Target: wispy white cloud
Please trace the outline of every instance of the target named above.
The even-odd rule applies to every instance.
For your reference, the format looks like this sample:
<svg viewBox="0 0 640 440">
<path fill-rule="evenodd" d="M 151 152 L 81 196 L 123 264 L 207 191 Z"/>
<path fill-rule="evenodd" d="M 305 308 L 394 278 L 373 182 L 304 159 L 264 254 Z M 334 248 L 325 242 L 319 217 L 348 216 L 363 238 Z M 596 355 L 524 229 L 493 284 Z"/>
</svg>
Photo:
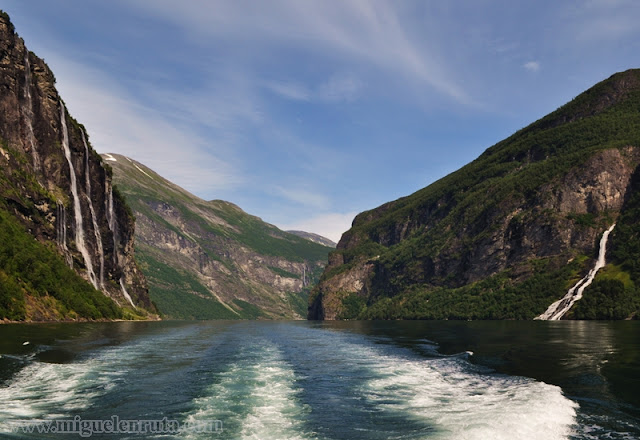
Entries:
<svg viewBox="0 0 640 440">
<path fill-rule="evenodd" d="M 117 81 L 103 72 L 58 55 L 49 54 L 47 60 L 57 75 L 58 81 L 57 86 L 71 113 L 86 126 L 93 148 L 102 153 L 116 152 L 136 159 L 173 181 L 193 192 L 200 193 L 217 190 L 238 184 L 243 181 L 242 175 L 228 161 L 212 152 L 208 140 L 201 137 L 167 117 L 162 112 L 133 100 Z"/>
<path fill-rule="evenodd" d="M 418 38 L 406 29 L 406 19 L 410 11 L 406 11 L 398 3 L 360 0 L 335 2 L 318 1 L 274 0 L 267 3 L 236 0 L 211 3 L 195 2 L 186 2 L 176 6 L 175 2 L 167 0 L 141 0 L 130 6 L 140 8 L 180 26 L 199 40 L 215 37 L 241 47 L 246 56 L 258 59 L 273 50 L 302 50 L 308 54 L 319 54 L 347 64 L 364 64 L 386 73 L 395 79 L 396 86 L 404 85 L 408 79 L 415 85 L 425 85 L 458 102 L 467 103 L 471 101 L 461 84 L 455 81 L 455 72 L 447 67 L 446 55 L 438 53 L 437 44 L 424 35 Z M 280 87 L 279 91 L 299 100 L 305 96 L 298 88 Z M 339 85 L 353 88 L 355 83 L 347 84 L 343 81 L 331 84 L 334 88 Z M 247 40 L 252 42 L 251 48 L 246 45 Z"/>
<path fill-rule="evenodd" d="M 325 213 L 295 222 L 287 224 L 281 224 L 277 226 L 284 230 L 300 230 L 315 233 L 330 239 L 337 243 L 340 239 L 343 233 L 350 229 L 352 221 L 358 212 L 349 212 L 345 213 Z"/>
<path fill-rule="evenodd" d="M 449 126 L 466 126 L 470 131 L 505 130 L 502 119 L 493 126 L 473 118 L 486 116 L 491 102 L 495 113 L 517 113 L 517 126 L 562 103 L 558 93 L 532 93 L 532 84 L 553 84 L 573 97 L 579 88 L 568 90 L 560 78 L 573 68 L 587 86 L 610 71 L 613 62 L 601 60 L 621 47 L 616 66 L 624 68 L 637 44 L 640 3 L 634 0 L 587 0 L 559 6 L 550 1 L 543 7 L 502 7 L 497 2 L 478 3 L 366 0 L 333 1 L 317 0 L 271 0 L 267 3 L 245 0 L 191 1 L 156 0 L 114 0 L 124 28 L 138 30 L 140 39 L 117 34 L 112 41 L 103 37 L 112 31 L 112 16 L 105 15 L 91 24 L 101 28 L 99 34 L 67 23 L 86 22 L 43 19 L 32 28 L 52 50 L 40 52 L 51 63 L 70 111 L 87 126 L 94 146 L 101 152 L 114 151 L 133 157 L 196 194 L 241 201 L 248 211 L 267 213 L 266 220 L 310 217 L 319 212 L 355 209 L 356 200 L 363 209 L 382 202 L 370 194 L 370 187 L 361 183 L 376 180 L 398 184 L 389 197 L 402 196 L 408 175 L 422 175 L 434 164 L 418 161 L 389 164 L 388 149 L 398 150 L 398 157 L 415 157 L 415 151 L 433 151 L 466 143 Z M 64 12 L 77 11 L 79 19 L 96 11 L 77 7 L 81 0 L 74 0 Z M 333 224 L 337 217 L 327 217 L 298 228 L 314 231 L 325 220 Z M 67 31 L 87 38 L 87 44 L 71 45 Z M 39 7 L 22 9 L 59 11 L 55 5 L 39 0 Z M 472 159 L 486 143 L 468 149 L 467 159 Z M 598 72 L 575 61 L 598 64 Z M 452 119 L 452 113 L 465 114 L 461 119 Z M 48 34 L 61 40 L 49 43 Z M 146 19 L 144 29 L 137 24 Z"/>
<path fill-rule="evenodd" d="M 316 209 L 323 210 L 329 206 L 330 202 L 329 198 L 318 192 L 309 190 L 302 187 L 291 187 L 285 188 L 277 185 L 274 189 L 275 194 L 276 194 L 298 204 Z"/>
<path fill-rule="evenodd" d="M 334 75 L 325 83 L 320 86 L 318 92 L 320 99 L 331 102 L 336 102 L 345 101 L 350 102 L 355 100 L 364 87 L 364 83 L 356 76 L 352 74 L 344 74 L 342 75 Z"/>
<path fill-rule="evenodd" d="M 311 94 L 309 90 L 303 85 L 291 82 L 277 82 L 274 81 L 266 83 L 266 88 L 278 95 L 287 99 L 298 101 L 309 101 L 311 98 Z"/>
<path fill-rule="evenodd" d="M 339 102 L 351 102 L 356 100 L 361 93 L 364 87 L 364 83 L 360 78 L 353 74 L 349 73 L 344 73 L 333 75 L 324 82 L 319 84 L 315 88 L 306 86 L 295 82 L 279 82 L 273 81 L 265 83 L 265 87 L 275 94 L 287 99 L 295 101 L 320 102 L 338 103 Z"/>
<path fill-rule="evenodd" d="M 567 24 L 572 35 L 576 40 L 582 43 L 589 43 L 616 40 L 631 35 L 640 33 L 640 29 L 637 24 L 640 19 L 640 2 L 633 0 L 588 0 L 574 5 L 567 14 L 569 20 Z"/>
</svg>

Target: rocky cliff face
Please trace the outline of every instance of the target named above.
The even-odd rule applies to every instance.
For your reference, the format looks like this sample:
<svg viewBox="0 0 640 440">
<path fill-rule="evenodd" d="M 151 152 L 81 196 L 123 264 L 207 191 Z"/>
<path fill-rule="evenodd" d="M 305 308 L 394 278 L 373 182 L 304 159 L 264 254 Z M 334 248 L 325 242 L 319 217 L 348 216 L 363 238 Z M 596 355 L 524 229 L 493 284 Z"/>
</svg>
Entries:
<svg viewBox="0 0 640 440">
<path fill-rule="evenodd" d="M 115 181 L 134 211 L 136 219 L 136 254 L 149 281 L 151 295 L 161 312 L 170 317 L 206 319 L 221 318 L 303 318 L 306 314 L 308 291 L 323 269 L 331 248 L 280 230 L 245 212 L 231 203 L 219 200 L 205 201 L 170 182 L 142 164 L 122 155 L 108 154 L 103 156 L 113 170 Z"/>
<path fill-rule="evenodd" d="M 133 257 L 134 220 L 123 200 L 114 189 L 110 172 L 104 167 L 101 158 L 91 147 L 85 128 L 69 115 L 55 87 L 54 75 L 43 60 L 28 51 L 23 40 L 19 38 L 7 16 L 3 14 L 0 18 L 0 136 L 2 143 L 0 150 L 0 194 L 8 210 L 13 213 L 38 241 L 53 244 L 69 265 L 89 283 L 119 304 L 153 310 L 149 297 L 144 277 L 137 267 Z"/>
<path fill-rule="evenodd" d="M 562 108 L 492 147 L 471 164 L 416 193 L 357 216 L 350 231 L 343 235 L 311 300 L 310 319 L 368 318 L 533 318 L 562 295 L 575 277 L 584 275 L 595 256 L 601 234 L 620 216 L 632 194 L 632 178 L 640 163 L 640 71 L 632 70 L 615 75 L 581 95 Z M 544 287 L 545 291 L 531 292 L 534 281 Z"/>
</svg>

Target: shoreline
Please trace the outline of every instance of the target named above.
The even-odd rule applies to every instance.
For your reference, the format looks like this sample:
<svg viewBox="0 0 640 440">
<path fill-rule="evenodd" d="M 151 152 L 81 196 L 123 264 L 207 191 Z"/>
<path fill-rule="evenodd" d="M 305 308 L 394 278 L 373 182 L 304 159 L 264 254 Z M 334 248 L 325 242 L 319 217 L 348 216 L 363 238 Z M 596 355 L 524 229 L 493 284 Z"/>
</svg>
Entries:
<svg viewBox="0 0 640 440">
<path fill-rule="evenodd" d="M 156 315 L 147 319 L 99 319 L 95 320 L 87 319 L 58 320 L 35 320 L 17 321 L 5 319 L 0 319 L 0 325 L 11 324 L 42 324 L 65 323 L 86 323 L 129 322 L 156 322 L 163 321 L 163 319 Z"/>
</svg>

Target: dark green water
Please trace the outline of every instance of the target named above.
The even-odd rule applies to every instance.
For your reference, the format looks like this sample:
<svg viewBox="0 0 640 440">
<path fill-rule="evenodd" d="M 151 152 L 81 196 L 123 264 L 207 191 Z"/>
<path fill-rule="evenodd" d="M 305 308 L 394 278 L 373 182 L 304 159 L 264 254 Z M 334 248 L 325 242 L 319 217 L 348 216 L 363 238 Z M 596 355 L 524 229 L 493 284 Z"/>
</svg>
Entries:
<svg viewBox="0 0 640 440">
<path fill-rule="evenodd" d="M 0 325 L 0 438 L 82 438 L 76 433 L 36 433 L 26 433 L 15 427 L 34 421 L 64 420 L 160 420 L 166 417 L 181 424 L 208 421 L 223 431 L 198 433 L 186 430 L 171 434 L 93 433 L 92 438 L 105 438 L 408 439 L 640 439 L 640 322 L 344 322 L 332 323 L 286 322 L 216 322 L 190 322 Z"/>
</svg>

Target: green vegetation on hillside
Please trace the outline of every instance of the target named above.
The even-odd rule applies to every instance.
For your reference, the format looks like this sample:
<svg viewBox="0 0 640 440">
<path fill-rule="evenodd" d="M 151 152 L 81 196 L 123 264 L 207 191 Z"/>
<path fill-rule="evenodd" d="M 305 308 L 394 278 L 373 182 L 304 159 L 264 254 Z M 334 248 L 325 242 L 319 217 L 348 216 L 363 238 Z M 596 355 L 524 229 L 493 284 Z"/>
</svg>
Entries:
<svg viewBox="0 0 640 440">
<path fill-rule="evenodd" d="M 640 173 L 640 167 L 632 177 L 630 188 L 630 195 L 626 201 L 611 237 L 607 258 L 610 263 L 598 275 L 595 282 L 587 290 L 583 299 L 572 310 L 576 319 L 623 319 L 634 314 L 636 319 L 640 316 Z"/>
<path fill-rule="evenodd" d="M 246 213 L 233 204 L 221 200 L 204 201 L 178 187 L 147 168 L 144 174 L 125 158 L 118 155 L 118 162 L 110 164 L 117 169 L 117 184 L 133 208 L 181 235 L 180 231 L 160 217 L 150 206 L 160 201 L 177 209 L 184 220 L 194 222 L 206 232 L 236 241 L 261 254 L 282 257 L 292 261 L 325 261 L 330 248 L 282 231 L 256 217 Z M 208 213 L 221 219 L 229 226 L 210 221 L 202 212 Z"/>
<path fill-rule="evenodd" d="M 609 259 L 622 267 L 620 268 L 629 273 L 632 281 L 640 287 L 640 167 L 633 175 L 631 185 L 631 194 L 625 204 L 611 238 L 611 248 L 609 252 Z"/>
<path fill-rule="evenodd" d="M 363 307 L 357 317 L 367 319 L 443 319 L 452 320 L 485 319 L 531 319 L 543 312 L 550 304 L 563 295 L 574 282 L 581 277 L 580 270 L 584 266 L 585 258 L 581 258 L 560 269 L 548 269 L 549 260 L 539 260 L 534 263 L 538 266 L 534 275 L 522 283 L 514 283 L 511 279 L 511 273 L 507 271 L 459 288 L 445 288 L 425 289 L 418 286 L 404 294 L 378 301 L 368 308 Z"/>
<path fill-rule="evenodd" d="M 58 316 L 68 319 L 84 318 L 89 319 L 98 319 L 105 318 L 114 319 L 123 317 L 121 309 L 111 300 L 95 289 L 66 265 L 62 258 L 54 249 L 35 240 L 14 217 L 7 212 L 5 207 L 0 204 L 0 318 L 15 320 L 23 320 L 27 318 L 27 308 L 25 302 L 25 293 L 39 301 L 55 305 Z"/>
<path fill-rule="evenodd" d="M 282 231 L 256 217 L 249 215 L 237 208 L 232 209 L 220 210 L 219 215 L 231 225 L 239 229 L 239 233 L 231 232 L 232 237 L 260 254 L 282 257 L 292 261 L 302 262 L 306 260 L 311 261 L 325 261 L 331 248 Z"/>
<path fill-rule="evenodd" d="M 511 220 L 512 231 L 523 225 L 536 221 L 541 226 L 559 220 L 557 211 L 539 209 L 547 191 L 552 191 L 571 170 L 577 170 L 598 152 L 640 145 L 640 70 L 621 73 L 595 86 L 566 105 L 488 149 L 474 161 L 416 193 L 358 215 L 351 230 L 346 235 L 347 248 L 334 251 L 343 256 L 345 264 L 328 269 L 322 280 L 327 280 L 366 260 L 375 262 L 376 272 L 364 307 L 360 298 L 349 296 L 343 301 L 343 318 L 387 319 L 392 318 L 435 319 L 529 319 L 540 313 L 566 290 L 564 269 L 548 272 L 535 271 L 535 276 L 524 282 L 514 281 L 508 273 L 499 274 L 473 284 L 463 285 L 466 258 L 488 241 L 509 212 L 522 211 Z M 640 216 L 640 191 L 636 190 L 633 196 L 639 200 L 628 202 L 619 222 L 614 241 L 624 243 L 617 247 L 615 259 L 631 276 L 636 285 L 640 286 L 640 231 L 637 220 Z M 593 228 L 612 223 L 608 215 L 576 214 L 560 220 L 573 222 L 576 227 Z M 620 295 L 637 295 L 611 282 L 594 284 L 593 292 L 615 292 Z M 448 273 L 439 277 L 434 276 L 434 261 L 452 268 Z M 624 314 L 631 309 L 625 306 Z"/>
<path fill-rule="evenodd" d="M 445 229 L 458 230 L 463 227 L 478 222 L 479 218 L 501 204 L 511 200 L 532 199 L 537 195 L 539 188 L 584 162 L 596 152 L 612 148 L 620 148 L 631 145 L 640 145 L 640 92 L 633 92 L 623 104 L 612 107 L 602 113 L 550 128 L 546 126 L 552 121 L 566 117 L 579 110 L 573 102 L 490 148 L 477 159 L 460 169 L 410 196 L 392 202 L 393 206 L 378 218 L 367 223 L 359 222 L 353 229 L 353 233 L 374 241 L 383 233 L 411 218 L 429 211 L 431 217 L 441 219 L 434 231 L 425 235 L 429 242 L 444 242 L 439 238 Z M 399 247 L 391 251 L 397 254 L 403 250 Z M 367 218 L 367 212 L 358 217 Z M 438 249 L 427 250 L 431 254 Z M 421 231 L 416 231 L 414 235 L 420 235 Z"/>
<path fill-rule="evenodd" d="M 283 263 L 288 267 L 295 267 L 291 263 L 304 263 L 315 270 L 316 274 L 308 274 L 307 278 L 319 278 L 318 265 L 326 262 L 330 248 L 283 231 L 245 212 L 235 205 L 221 200 L 205 201 L 177 186 L 143 165 L 120 155 L 112 155 L 117 160 L 108 162 L 114 174 L 114 181 L 144 226 L 139 227 L 136 254 L 150 285 L 150 296 L 161 312 L 167 317 L 186 319 L 246 319 L 306 316 L 306 300 L 297 293 L 285 291 L 292 280 L 301 280 L 301 274 L 277 266 Z M 269 271 L 246 272 L 248 267 L 261 266 Z M 172 250 L 165 249 L 163 240 L 171 241 Z M 217 292 L 210 291 L 208 285 L 216 285 Z M 204 278 L 212 280 L 204 286 Z"/>
<path fill-rule="evenodd" d="M 640 299 L 634 287 L 625 287 L 624 283 L 619 280 L 613 279 L 598 279 L 586 290 L 582 299 L 575 304 L 571 310 L 571 318 L 577 319 L 621 320 L 630 317 L 633 313 L 637 311 L 640 304 Z"/>
<path fill-rule="evenodd" d="M 137 247 L 136 256 L 146 276 L 150 286 L 149 293 L 152 300 L 160 311 L 164 312 L 165 318 L 180 319 L 196 319 L 200 320 L 217 319 L 237 319 L 245 317 L 238 313 L 234 313 L 212 296 L 205 286 L 191 274 L 174 268 L 159 261 L 141 247 Z"/>
</svg>

